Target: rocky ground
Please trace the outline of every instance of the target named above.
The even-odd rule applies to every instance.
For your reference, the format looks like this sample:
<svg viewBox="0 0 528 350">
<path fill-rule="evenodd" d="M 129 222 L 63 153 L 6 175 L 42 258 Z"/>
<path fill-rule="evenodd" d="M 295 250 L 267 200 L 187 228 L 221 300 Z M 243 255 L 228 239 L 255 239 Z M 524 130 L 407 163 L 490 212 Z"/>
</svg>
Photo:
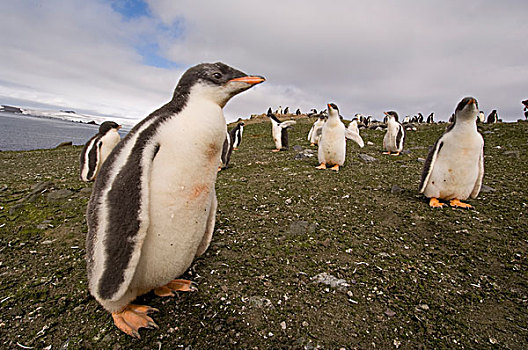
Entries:
<svg viewBox="0 0 528 350">
<path fill-rule="evenodd" d="M 431 210 L 417 189 L 427 149 L 445 129 L 446 124 L 420 125 L 417 131 L 409 132 L 405 155 L 397 157 L 381 155 L 383 131 L 361 130 L 367 147 L 361 149 L 354 143 L 348 143 L 346 166 L 338 173 L 316 170 L 316 152 L 312 153 L 306 138 L 312 119 L 301 119 L 290 134 L 291 150 L 274 154 L 269 122 L 248 124 L 240 150 L 233 153 L 230 168 L 220 173 L 216 184 L 219 204 L 215 233 L 210 248 L 184 276 L 200 284 L 198 292 L 178 294 L 176 298 L 159 298 L 149 293 L 139 301 L 161 310 L 153 316 L 160 329 L 141 331 L 141 340 L 134 339 L 115 329 L 110 316 L 87 292 L 84 242 L 87 229 L 84 212 L 92 188 L 78 180 L 78 146 L 23 152 L 0 152 L 0 348 L 11 349 L 179 349 L 241 348 L 348 349 L 484 348 L 523 349 L 528 348 L 528 276 L 527 272 L 528 204 L 528 123 L 524 122 L 481 126 L 485 142 L 485 186 L 477 199 L 469 201 L 475 210 L 451 209 Z"/>
</svg>

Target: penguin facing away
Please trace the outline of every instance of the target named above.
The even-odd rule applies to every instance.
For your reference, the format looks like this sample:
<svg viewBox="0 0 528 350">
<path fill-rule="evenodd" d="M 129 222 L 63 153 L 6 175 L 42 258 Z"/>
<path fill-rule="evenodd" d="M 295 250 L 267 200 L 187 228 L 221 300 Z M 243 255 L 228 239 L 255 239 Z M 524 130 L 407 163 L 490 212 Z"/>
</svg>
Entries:
<svg viewBox="0 0 528 350">
<path fill-rule="evenodd" d="M 454 122 L 438 140 L 429 152 L 423 169 L 419 191 L 430 199 L 429 203 L 430 207 L 440 207 L 444 205 L 438 199 L 449 200 L 452 207 L 472 208 L 469 204 L 461 202 L 469 197 L 476 198 L 480 190 L 484 173 L 484 156 L 483 151 L 484 141 L 477 129 L 476 120 L 479 111 L 477 100 L 472 97 L 466 97 L 459 102 L 456 108 Z"/>
<path fill-rule="evenodd" d="M 320 132 L 322 127 L 326 121 L 326 116 L 324 115 L 320 115 L 317 119 L 313 124 L 309 132 L 308 137 L 308 141 L 310 141 L 310 146 L 314 146 L 318 143 L 320 138 L 321 132 Z"/>
<path fill-rule="evenodd" d="M 289 146 L 288 135 L 288 128 L 296 124 L 296 121 L 290 120 L 281 122 L 272 112 L 270 107 L 267 112 L 267 117 L 269 117 L 271 121 L 272 125 L 272 135 L 276 148 L 272 152 L 277 152 L 283 150 L 287 150 Z"/>
<path fill-rule="evenodd" d="M 339 167 L 343 165 L 345 161 L 346 149 L 346 139 L 351 132 L 347 130 L 339 116 L 339 110 L 336 104 L 332 103 L 327 104 L 328 110 L 328 118 L 321 129 L 321 137 L 319 142 L 318 155 L 318 160 L 320 165 L 315 168 L 320 169 L 326 169 L 328 165 L 334 165 L 330 170 L 339 171 Z"/>
<path fill-rule="evenodd" d="M 488 116 L 487 119 L 487 124 L 497 123 L 498 121 L 498 117 L 497 110 L 494 109 Z"/>
<path fill-rule="evenodd" d="M 233 145 L 233 150 L 237 150 L 240 145 L 242 141 L 243 130 L 245 125 L 245 123 L 243 122 L 239 122 L 234 128 L 229 131 L 229 133 L 231 137 Z"/>
<path fill-rule="evenodd" d="M 127 334 L 139 338 L 139 328 L 158 328 L 148 313 L 155 311 L 152 307 L 130 304 L 136 297 L 152 290 L 159 296 L 173 296 L 175 291 L 195 291 L 194 283 L 184 280 L 172 280 L 187 271 L 194 258 L 204 253 L 208 247 L 213 233 L 217 203 L 214 187 L 222 148 L 227 131 L 223 108 L 230 98 L 264 81 L 262 76 L 250 76 L 220 62 L 212 64 L 206 63 L 189 68 L 181 77 L 175 89 L 172 100 L 138 123 L 114 150 L 103 165 L 96 179 L 87 210 L 88 231 L 86 244 L 88 283 L 90 292 L 107 311 L 111 312 L 115 325 Z"/>
<path fill-rule="evenodd" d="M 434 112 L 431 112 L 429 116 L 428 115 L 426 123 L 427 122 L 429 124 L 435 123 L 434 122 Z"/>
<path fill-rule="evenodd" d="M 387 130 L 383 140 L 383 148 L 387 151 L 383 154 L 391 154 L 396 156 L 400 154 L 403 149 L 405 140 L 405 131 L 402 125 L 398 121 L 398 114 L 394 111 L 390 111 L 388 112 L 384 112 L 388 118 L 387 123 Z"/>
<path fill-rule="evenodd" d="M 105 121 L 100 125 L 98 133 L 91 138 L 84 146 L 81 152 L 80 159 L 80 179 L 86 182 L 93 181 L 96 177 L 102 165 L 111 152 L 121 139 L 121 138 L 117 131 L 122 127 L 113 121 Z"/>
</svg>

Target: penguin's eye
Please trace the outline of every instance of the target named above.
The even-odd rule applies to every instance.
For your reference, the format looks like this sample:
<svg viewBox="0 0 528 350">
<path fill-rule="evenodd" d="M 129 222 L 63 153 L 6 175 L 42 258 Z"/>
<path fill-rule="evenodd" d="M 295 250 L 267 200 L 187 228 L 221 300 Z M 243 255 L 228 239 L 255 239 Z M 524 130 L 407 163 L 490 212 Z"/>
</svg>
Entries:
<svg viewBox="0 0 528 350">
<path fill-rule="evenodd" d="M 217 72 L 218 73 L 214 73 L 213 76 L 215 79 L 219 79 L 222 78 L 222 74 Z"/>
</svg>

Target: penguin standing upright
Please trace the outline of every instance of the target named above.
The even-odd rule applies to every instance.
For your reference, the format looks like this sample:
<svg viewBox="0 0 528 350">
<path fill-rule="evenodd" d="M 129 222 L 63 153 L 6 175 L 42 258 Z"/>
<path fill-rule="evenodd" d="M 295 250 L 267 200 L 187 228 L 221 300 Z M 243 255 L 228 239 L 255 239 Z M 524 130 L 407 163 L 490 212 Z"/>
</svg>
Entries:
<svg viewBox="0 0 528 350">
<path fill-rule="evenodd" d="M 220 171 L 227 168 L 233 151 L 233 141 L 231 137 L 230 132 L 226 132 L 226 137 L 222 148 L 221 159 L 221 164 L 218 169 L 218 171 Z"/>
<path fill-rule="evenodd" d="M 347 130 L 340 118 L 338 106 L 332 102 L 327 105 L 328 109 L 328 118 L 321 129 L 321 137 L 319 142 L 318 155 L 318 160 L 320 165 L 315 168 L 320 169 L 326 169 L 328 164 L 333 166 L 330 170 L 339 171 L 339 167 L 343 165 L 345 161 L 346 151 L 346 138 L 354 138 L 354 136 L 350 135 L 352 132 Z"/>
<path fill-rule="evenodd" d="M 265 80 L 258 76 L 250 76 L 222 63 L 203 63 L 190 68 L 183 74 L 175 89 L 173 99 L 136 125 L 111 154 L 101 169 L 94 186 L 87 210 L 88 233 L 86 243 L 88 282 L 90 292 L 103 307 L 111 313 L 116 326 L 129 335 L 139 337 L 139 328 L 158 328 L 148 314 L 156 310 L 150 307 L 130 304 L 136 297 L 152 290 L 158 296 L 173 296 L 175 291 L 190 291 L 196 289 L 190 281 L 173 279 L 184 273 L 195 258 L 204 253 L 208 247 L 213 233 L 217 203 L 215 191 L 215 184 L 222 147 L 227 131 L 223 108 L 230 98 Z"/>
<path fill-rule="evenodd" d="M 428 116 L 426 121 L 429 125 L 430 124 L 434 123 L 434 112 L 431 112 L 429 116 Z"/>
<path fill-rule="evenodd" d="M 289 114 L 290 112 L 289 111 L 289 107 L 285 107 L 283 113 L 284 114 Z"/>
<path fill-rule="evenodd" d="M 297 123 L 292 120 L 282 122 L 272 113 L 271 108 L 267 110 L 267 115 L 270 119 L 272 124 L 272 136 L 276 147 L 272 152 L 277 152 L 283 150 L 287 150 L 289 146 L 288 135 L 288 128 Z"/>
<path fill-rule="evenodd" d="M 347 127 L 346 136 L 348 138 L 354 141 L 355 142 L 362 148 L 364 147 L 364 142 L 359 133 L 358 121 L 355 117 L 349 124 Z"/>
<path fill-rule="evenodd" d="M 95 179 L 102 165 L 111 152 L 121 139 L 118 131 L 122 126 L 112 121 L 105 121 L 100 125 L 98 133 L 91 138 L 84 146 L 81 152 L 80 159 L 80 179 L 85 182 L 92 181 Z"/>
<path fill-rule="evenodd" d="M 483 111 L 479 111 L 477 118 L 477 122 L 484 123 L 486 120 L 485 115 Z"/>
<path fill-rule="evenodd" d="M 483 151 L 484 141 L 477 129 L 476 120 L 478 109 L 478 104 L 476 99 L 472 97 L 466 97 L 459 102 L 456 108 L 454 122 L 436 142 L 427 157 L 422 174 L 419 191 L 430 199 L 429 203 L 430 207 L 441 207 L 445 205 L 437 199 L 449 200 L 451 206 L 467 208 L 471 208 L 470 204 L 459 202 L 469 197 L 476 198 L 480 190 L 484 173 L 484 156 Z"/>
<path fill-rule="evenodd" d="M 388 118 L 387 125 L 387 130 L 383 140 L 383 148 L 387 151 L 383 154 L 391 154 L 397 156 L 402 152 L 404 146 L 405 138 L 405 131 L 402 125 L 398 121 L 398 114 L 394 111 L 390 111 L 388 112 L 384 112 Z"/>
<path fill-rule="evenodd" d="M 298 108 L 295 113 L 297 115 L 301 115 L 301 110 Z"/>
<path fill-rule="evenodd" d="M 498 117 L 497 110 L 494 109 L 488 116 L 487 119 L 487 124 L 491 124 L 499 122 L 498 121 Z"/>
<path fill-rule="evenodd" d="M 232 140 L 233 147 L 233 150 L 238 150 L 238 148 L 241 144 L 242 140 L 243 131 L 245 124 L 244 122 L 239 122 L 229 133 Z"/>
<path fill-rule="evenodd" d="M 326 121 L 326 116 L 324 115 L 319 115 L 319 116 L 312 126 L 309 132 L 308 137 L 308 141 L 310 141 L 311 146 L 318 144 L 320 136 L 320 131 L 322 127 Z"/>
</svg>

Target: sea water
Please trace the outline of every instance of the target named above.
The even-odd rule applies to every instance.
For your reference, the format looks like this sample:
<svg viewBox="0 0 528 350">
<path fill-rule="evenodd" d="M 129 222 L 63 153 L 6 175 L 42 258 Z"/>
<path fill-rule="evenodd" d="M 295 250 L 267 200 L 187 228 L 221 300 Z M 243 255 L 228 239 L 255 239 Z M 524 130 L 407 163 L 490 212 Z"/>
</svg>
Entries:
<svg viewBox="0 0 528 350">
<path fill-rule="evenodd" d="M 35 117 L 19 114 L 0 112 L 0 151 L 7 151 L 43 149 L 53 148 L 64 142 L 71 142 L 75 145 L 83 145 L 93 136 L 98 132 L 99 125 L 93 125 L 56 119 Z M 122 137 L 129 131 L 122 128 L 119 132 Z"/>
</svg>

